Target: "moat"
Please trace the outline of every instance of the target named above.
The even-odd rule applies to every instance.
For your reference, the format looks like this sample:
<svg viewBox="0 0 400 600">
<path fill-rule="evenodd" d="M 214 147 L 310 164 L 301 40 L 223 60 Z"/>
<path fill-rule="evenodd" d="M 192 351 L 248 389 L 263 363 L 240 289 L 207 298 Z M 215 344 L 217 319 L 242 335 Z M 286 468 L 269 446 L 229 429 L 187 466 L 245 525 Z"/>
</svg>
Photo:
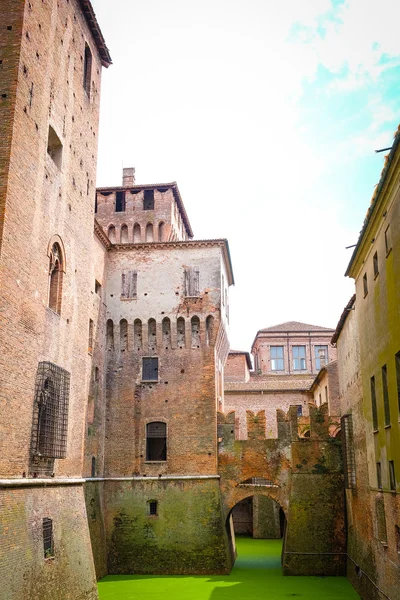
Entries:
<svg viewBox="0 0 400 600">
<path fill-rule="evenodd" d="M 345 577 L 282 577 L 280 558 L 282 546 L 282 540 L 267 540 L 238 537 L 237 542 L 238 557 L 230 576 L 153 576 L 139 575 L 107 576 L 98 583 L 100 600 L 143 600 L 158 600 L 162 598 L 172 598 L 176 600 L 254 600 L 258 599 L 269 600 L 285 600 L 290 597 L 297 597 L 306 600 L 339 600 L 356 600 L 360 598 Z"/>
</svg>

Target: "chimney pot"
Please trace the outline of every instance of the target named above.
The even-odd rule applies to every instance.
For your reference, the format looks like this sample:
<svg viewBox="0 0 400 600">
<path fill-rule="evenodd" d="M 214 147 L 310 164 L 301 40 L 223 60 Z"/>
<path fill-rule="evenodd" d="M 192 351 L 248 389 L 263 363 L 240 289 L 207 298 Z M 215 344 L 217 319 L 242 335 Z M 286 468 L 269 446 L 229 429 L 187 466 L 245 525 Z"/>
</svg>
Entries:
<svg viewBox="0 0 400 600">
<path fill-rule="evenodd" d="M 128 168 L 123 168 L 123 172 L 122 185 L 125 187 L 127 187 L 135 185 L 135 169 L 134 167 L 130 167 Z"/>
</svg>

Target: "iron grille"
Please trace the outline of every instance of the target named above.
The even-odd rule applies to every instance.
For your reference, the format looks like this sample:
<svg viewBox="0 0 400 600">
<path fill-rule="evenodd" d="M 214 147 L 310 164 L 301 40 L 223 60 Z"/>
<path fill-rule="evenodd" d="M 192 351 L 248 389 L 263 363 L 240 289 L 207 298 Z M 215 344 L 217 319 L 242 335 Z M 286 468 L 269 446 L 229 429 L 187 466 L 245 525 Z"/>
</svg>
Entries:
<svg viewBox="0 0 400 600">
<path fill-rule="evenodd" d="M 149 504 L 149 514 L 152 515 L 157 515 L 157 501 L 150 501 Z"/>
<path fill-rule="evenodd" d="M 344 464 L 345 486 L 348 489 L 354 489 L 356 486 L 356 471 L 355 462 L 354 443 L 353 430 L 352 415 L 344 415 L 341 420 L 342 424 L 342 430 L 344 434 L 342 438 L 344 445 Z"/>
<path fill-rule="evenodd" d="M 150 438 L 165 438 L 166 436 L 166 424 L 162 422 L 152 422 L 147 425 L 147 437 Z"/>
<path fill-rule="evenodd" d="M 53 524 L 52 519 L 48 518 L 43 518 L 43 542 L 44 554 L 45 558 L 47 558 L 54 555 L 53 532 Z"/>
<path fill-rule="evenodd" d="M 68 414 L 70 375 L 67 371 L 49 362 L 41 362 L 38 366 L 36 377 L 33 425 L 32 430 L 32 455 L 47 458 L 65 458 L 67 446 Z"/>
</svg>

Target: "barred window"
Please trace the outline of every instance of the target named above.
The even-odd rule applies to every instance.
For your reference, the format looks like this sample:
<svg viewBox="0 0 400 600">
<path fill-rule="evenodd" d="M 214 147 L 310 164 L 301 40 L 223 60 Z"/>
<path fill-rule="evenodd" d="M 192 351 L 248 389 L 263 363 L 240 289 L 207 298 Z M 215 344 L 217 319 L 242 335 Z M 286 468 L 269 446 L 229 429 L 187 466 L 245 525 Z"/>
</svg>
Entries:
<svg viewBox="0 0 400 600">
<path fill-rule="evenodd" d="M 149 515 L 153 516 L 157 516 L 158 512 L 158 502 L 153 500 L 151 501 L 149 501 L 148 504 Z"/>
<path fill-rule="evenodd" d="M 68 421 L 68 412 L 70 381 L 70 374 L 65 370 L 49 362 L 40 362 L 38 368 L 36 376 L 34 410 L 32 433 L 32 456 L 59 459 L 66 458 Z"/>
<path fill-rule="evenodd" d="M 356 476 L 355 463 L 354 442 L 353 429 L 352 414 L 344 415 L 341 420 L 343 434 L 344 464 L 345 486 L 348 489 L 354 489 L 356 486 Z"/>
<path fill-rule="evenodd" d="M 162 422 L 152 422 L 147 424 L 146 429 L 146 461 L 166 461 L 167 457 L 167 452 L 166 423 Z"/>
<path fill-rule="evenodd" d="M 53 524 L 52 519 L 48 518 L 43 518 L 42 526 L 43 530 L 43 541 L 44 557 L 49 558 L 54 556 L 54 552 L 53 529 Z"/>
<path fill-rule="evenodd" d="M 200 269 L 194 267 L 192 268 L 185 268 L 185 296 L 190 297 L 198 297 L 200 294 L 199 270 Z"/>
</svg>

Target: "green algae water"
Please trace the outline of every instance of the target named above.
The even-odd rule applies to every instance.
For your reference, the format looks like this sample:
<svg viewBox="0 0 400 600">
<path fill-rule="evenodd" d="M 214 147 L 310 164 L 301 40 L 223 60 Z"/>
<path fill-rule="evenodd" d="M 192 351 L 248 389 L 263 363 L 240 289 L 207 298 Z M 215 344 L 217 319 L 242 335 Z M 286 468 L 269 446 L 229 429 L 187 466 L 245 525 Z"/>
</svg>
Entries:
<svg viewBox="0 0 400 600">
<path fill-rule="evenodd" d="M 230 576 L 161 576 L 139 575 L 106 576 L 98 584 L 100 600 L 262 600 L 286 600 L 290 598 L 298 598 L 302 600 L 359 600 L 359 597 L 345 577 L 282 577 L 280 559 L 282 540 L 260 540 L 240 537 L 236 539 L 238 556 Z"/>
</svg>

